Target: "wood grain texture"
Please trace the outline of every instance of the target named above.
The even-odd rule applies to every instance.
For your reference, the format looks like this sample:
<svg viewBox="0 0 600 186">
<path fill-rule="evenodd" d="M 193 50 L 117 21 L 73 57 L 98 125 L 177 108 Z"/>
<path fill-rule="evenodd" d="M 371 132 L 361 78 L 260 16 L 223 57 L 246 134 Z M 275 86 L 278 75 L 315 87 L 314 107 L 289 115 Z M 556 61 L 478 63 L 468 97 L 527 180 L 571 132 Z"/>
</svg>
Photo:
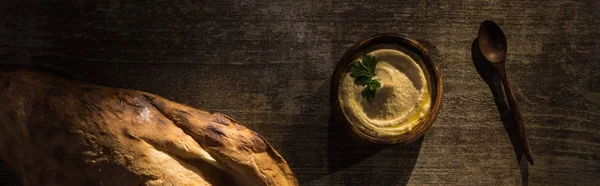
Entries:
<svg viewBox="0 0 600 186">
<path fill-rule="evenodd" d="M 34 64 L 65 73 L 74 78 L 101 85 L 142 90 L 202 109 L 227 114 L 266 137 L 287 161 L 302 185 L 428 185 L 451 184 L 484 185 L 596 185 L 600 180 L 600 46 L 600 1 L 520 1 L 516 0 L 456 1 L 298 1 L 292 0 L 270 1 L 265 0 L 120 2 L 115 0 L 71 1 L 46 0 L 29 3 L 13 0 L 0 2 L 0 57 L 2 64 Z M 436 121 L 422 139 L 411 145 L 384 147 L 356 143 L 334 127 L 329 127 L 329 80 L 335 64 L 346 50 L 360 39 L 378 33 L 394 33 L 403 34 L 427 44 L 442 72 L 445 91 L 442 109 Z M 536 165 L 530 167 L 518 161 L 489 87 L 479 75 L 472 60 L 471 49 L 480 22 L 487 18 L 499 23 L 508 38 L 508 55 L 507 68 L 529 135 Z M 11 183 L 9 174 L 2 171 L 0 182 Z"/>
</svg>

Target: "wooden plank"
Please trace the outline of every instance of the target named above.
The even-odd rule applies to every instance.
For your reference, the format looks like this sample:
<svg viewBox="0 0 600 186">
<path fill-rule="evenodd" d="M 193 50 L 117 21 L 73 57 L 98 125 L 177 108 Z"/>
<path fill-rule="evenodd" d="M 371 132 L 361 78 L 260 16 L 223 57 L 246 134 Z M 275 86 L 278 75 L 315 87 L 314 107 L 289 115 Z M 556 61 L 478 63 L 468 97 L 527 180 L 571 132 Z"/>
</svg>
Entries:
<svg viewBox="0 0 600 186">
<path fill-rule="evenodd" d="M 287 160 L 303 185 L 383 185 L 466 184 L 489 185 L 593 185 L 600 181 L 600 111 L 600 39 L 600 1 L 464 1 L 458 2 L 436 1 L 277 1 L 177 2 L 165 1 L 140 4 L 133 2 L 111 2 L 45 1 L 34 4 L 10 0 L 0 3 L 0 34 L 0 63 L 43 64 L 60 70 L 80 80 L 102 85 L 143 90 L 203 109 L 228 114 L 266 137 Z M 361 38 L 384 32 L 399 33 L 423 41 L 434 54 L 445 81 L 444 105 L 437 120 L 421 142 L 412 145 L 383 148 L 354 143 L 344 133 L 329 127 L 329 80 L 335 63 L 345 50 Z M 530 135 L 536 166 L 528 166 L 518 161 L 489 88 L 478 74 L 471 58 L 471 48 L 479 23 L 487 18 L 498 22 L 507 35 L 509 48 L 507 68 Z M 6 166 L 0 166 L 1 180 L 7 180 Z"/>
</svg>

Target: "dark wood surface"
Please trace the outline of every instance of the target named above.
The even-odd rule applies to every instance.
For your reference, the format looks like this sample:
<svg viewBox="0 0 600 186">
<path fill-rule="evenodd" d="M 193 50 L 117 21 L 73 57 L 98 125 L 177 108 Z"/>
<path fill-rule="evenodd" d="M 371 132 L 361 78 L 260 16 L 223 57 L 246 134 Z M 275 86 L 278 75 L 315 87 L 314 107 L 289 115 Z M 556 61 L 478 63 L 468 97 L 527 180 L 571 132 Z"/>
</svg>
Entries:
<svg viewBox="0 0 600 186">
<path fill-rule="evenodd" d="M 600 1 L 523 1 L 517 0 L 495 1 L 300 1 L 292 0 L 270 1 L 138 1 L 134 2 L 106 1 L 67 1 L 45 0 L 27 2 L 7 0 L 0 3 L 0 59 L 2 64 L 32 64 L 64 73 L 76 79 L 102 85 L 142 90 L 203 109 L 227 114 L 266 137 L 288 162 L 302 185 L 432 185 L 445 184 L 490 185 L 597 185 L 600 181 L 600 34 Z M 329 80 L 336 62 L 347 49 L 360 39 L 379 33 L 393 33 L 404 34 L 425 43 L 434 56 L 442 73 L 445 90 L 442 109 L 436 121 L 422 139 L 409 145 L 391 146 L 376 146 L 357 143 L 329 123 Z M 502 27 L 508 40 L 507 70 L 527 128 L 536 165 L 528 166 L 511 139 L 512 127 L 502 94 L 498 93 L 497 80 L 473 49 L 479 23 L 487 19 L 495 20 Z M 0 185 L 14 183 L 3 165 L 0 169 Z"/>
</svg>

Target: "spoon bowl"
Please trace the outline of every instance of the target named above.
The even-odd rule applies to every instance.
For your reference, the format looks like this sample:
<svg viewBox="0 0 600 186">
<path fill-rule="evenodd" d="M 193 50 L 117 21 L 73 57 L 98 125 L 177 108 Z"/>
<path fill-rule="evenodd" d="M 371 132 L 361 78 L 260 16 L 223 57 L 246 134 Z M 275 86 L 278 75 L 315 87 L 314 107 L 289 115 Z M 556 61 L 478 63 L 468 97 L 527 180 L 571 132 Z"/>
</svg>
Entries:
<svg viewBox="0 0 600 186">
<path fill-rule="evenodd" d="M 492 21 L 484 21 L 480 26 L 478 35 L 479 37 L 479 45 L 482 53 L 487 60 L 494 63 L 503 62 L 505 61 L 507 52 L 507 45 L 506 38 L 504 34 L 498 25 Z"/>
</svg>

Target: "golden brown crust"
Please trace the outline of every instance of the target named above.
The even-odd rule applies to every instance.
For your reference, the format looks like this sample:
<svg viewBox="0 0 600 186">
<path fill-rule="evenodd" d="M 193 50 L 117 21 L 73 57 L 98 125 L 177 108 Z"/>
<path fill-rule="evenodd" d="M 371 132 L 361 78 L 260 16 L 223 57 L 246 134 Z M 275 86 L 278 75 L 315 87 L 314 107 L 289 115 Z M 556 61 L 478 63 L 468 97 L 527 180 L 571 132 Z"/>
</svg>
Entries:
<svg viewBox="0 0 600 186">
<path fill-rule="evenodd" d="M 49 74 L 30 70 L 13 70 L 0 73 L 0 154 L 15 171 L 25 185 L 229 185 L 236 183 L 242 185 L 297 185 L 296 179 L 285 161 L 264 138 L 221 113 L 210 113 L 170 101 L 158 96 L 144 92 L 81 84 L 59 78 Z"/>
</svg>

